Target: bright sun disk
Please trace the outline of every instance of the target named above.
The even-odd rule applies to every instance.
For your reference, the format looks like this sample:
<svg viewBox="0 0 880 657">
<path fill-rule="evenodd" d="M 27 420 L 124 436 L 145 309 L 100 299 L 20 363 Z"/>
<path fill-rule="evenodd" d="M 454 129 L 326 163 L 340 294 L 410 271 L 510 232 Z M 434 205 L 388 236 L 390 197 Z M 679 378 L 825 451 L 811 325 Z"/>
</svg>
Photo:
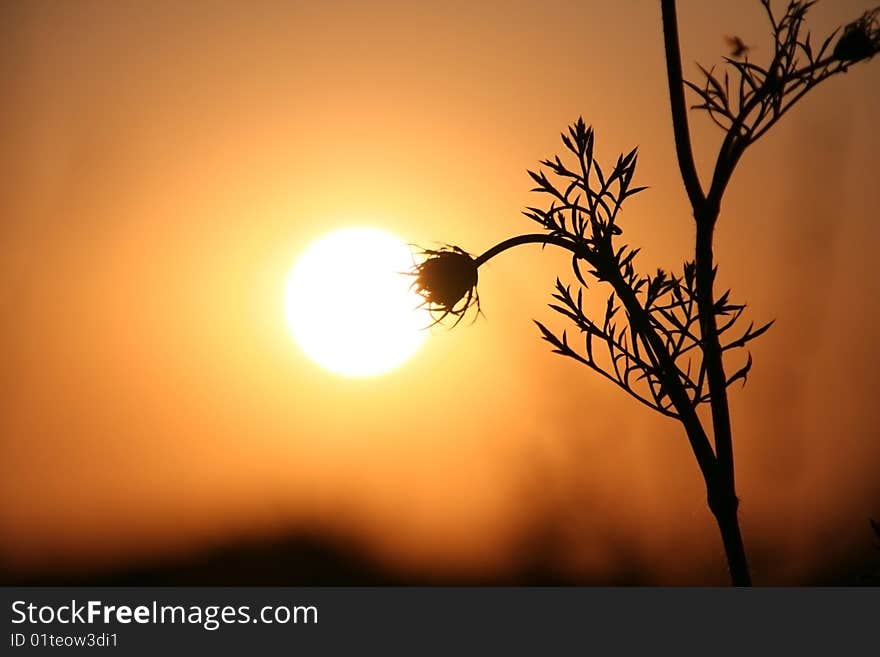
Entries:
<svg viewBox="0 0 880 657">
<path fill-rule="evenodd" d="M 425 328 L 431 321 L 427 311 L 417 308 L 422 300 L 411 288 L 412 279 L 404 274 L 413 267 L 412 253 L 408 245 L 391 233 L 371 227 L 351 227 L 334 231 L 313 242 L 298 260 L 289 276 L 285 298 L 286 318 L 294 338 L 310 359 L 331 372 L 352 377 L 370 377 L 387 372 L 399 366 L 414 355 L 425 339 Z"/>
</svg>

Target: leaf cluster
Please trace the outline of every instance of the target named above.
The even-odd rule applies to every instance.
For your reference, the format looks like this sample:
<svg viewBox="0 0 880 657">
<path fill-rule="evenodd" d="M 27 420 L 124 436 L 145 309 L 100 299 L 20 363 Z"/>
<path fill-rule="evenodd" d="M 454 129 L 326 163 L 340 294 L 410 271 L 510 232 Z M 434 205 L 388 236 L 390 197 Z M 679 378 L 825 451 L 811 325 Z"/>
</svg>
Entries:
<svg viewBox="0 0 880 657">
<path fill-rule="evenodd" d="M 679 416 L 667 390 L 671 379 L 684 388 L 693 407 L 710 401 L 703 352 L 694 262 L 686 262 L 679 276 L 660 269 L 649 275 L 639 274 L 634 265 L 639 249 L 617 243 L 623 231 L 619 224 L 623 202 L 646 187 L 632 186 L 637 160 L 636 149 L 620 156 L 607 174 L 594 157 L 594 131 L 579 118 L 561 137 L 571 163 L 558 156 L 541 161 L 547 170 L 528 172 L 537 185 L 533 190 L 551 198 L 548 208 L 530 207 L 523 213 L 554 235 L 574 242 L 572 269 L 578 283 L 575 289 L 558 279 L 550 307 L 571 321 L 581 334 L 582 347 L 570 338 L 567 331 L 557 334 L 536 321 L 544 339 L 554 346 L 554 352 L 575 359 L 616 384 L 640 402 L 670 417 Z M 724 350 L 740 349 L 769 329 L 770 324 L 739 326 L 746 305 L 731 303 L 729 290 L 715 302 L 714 309 Z M 587 278 L 612 286 L 599 319 L 594 319 L 584 300 L 591 285 Z M 749 355 L 742 366 L 727 381 L 727 385 L 746 379 L 752 363 Z M 657 344 L 648 339 L 649 330 L 660 338 L 665 355 L 660 353 Z M 638 306 L 621 304 L 622 297 Z"/>
<path fill-rule="evenodd" d="M 805 28 L 805 17 L 815 1 L 791 1 L 781 16 L 774 14 L 770 0 L 760 0 L 770 24 L 774 56 L 764 65 L 734 57 L 724 57 L 723 73 L 699 66 L 703 80 L 699 83 L 684 81 L 700 100 L 691 108 L 705 111 L 713 122 L 729 134 L 728 147 L 741 150 L 761 137 L 800 99 L 811 89 L 832 75 L 846 71 L 851 64 L 871 57 L 880 50 L 880 31 L 877 26 L 878 7 L 846 26 L 839 41 L 832 47 L 835 37 L 842 31 L 838 28 L 814 46 L 811 32 Z"/>
</svg>

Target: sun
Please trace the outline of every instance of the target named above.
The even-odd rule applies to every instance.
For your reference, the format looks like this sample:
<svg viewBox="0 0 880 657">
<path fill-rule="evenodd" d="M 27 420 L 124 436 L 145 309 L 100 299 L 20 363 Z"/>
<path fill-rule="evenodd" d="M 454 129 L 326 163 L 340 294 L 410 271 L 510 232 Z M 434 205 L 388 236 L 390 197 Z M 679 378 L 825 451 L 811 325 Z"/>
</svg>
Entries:
<svg viewBox="0 0 880 657">
<path fill-rule="evenodd" d="M 288 279 L 285 296 L 286 318 L 294 339 L 311 360 L 331 372 L 350 377 L 367 377 L 379 375 L 397 368 L 417 352 L 426 337 L 425 327 L 432 322 L 426 311 L 418 307 L 422 300 L 411 288 L 412 279 L 403 274 L 413 267 L 412 253 L 408 245 L 390 232 L 371 227 L 349 227 L 333 231 L 313 242 L 298 259 Z"/>
</svg>

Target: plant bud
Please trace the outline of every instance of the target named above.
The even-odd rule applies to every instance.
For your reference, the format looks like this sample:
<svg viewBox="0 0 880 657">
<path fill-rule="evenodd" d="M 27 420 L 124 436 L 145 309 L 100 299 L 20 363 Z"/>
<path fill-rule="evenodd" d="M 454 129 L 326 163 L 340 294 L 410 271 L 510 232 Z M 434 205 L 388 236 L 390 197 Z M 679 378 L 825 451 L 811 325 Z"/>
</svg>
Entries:
<svg viewBox="0 0 880 657">
<path fill-rule="evenodd" d="M 476 288 L 478 279 L 477 264 L 472 256 L 457 246 L 438 250 L 427 250 L 423 252 L 428 258 L 417 265 L 412 273 L 415 278 L 413 287 L 424 300 L 424 305 L 433 313 L 440 313 L 439 322 L 447 315 L 452 314 L 460 319 L 473 303 L 479 304 Z"/>
<path fill-rule="evenodd" d="M 867 11 L 860 18 L 846 26 L 842 35 L 835 46 L 833 52 L 834 57 L 845 62 L 855 62 L 872 57 L 880 50 L 880 26 L 877 19 L 880 7 L 873 10 Z"/>
</svg>

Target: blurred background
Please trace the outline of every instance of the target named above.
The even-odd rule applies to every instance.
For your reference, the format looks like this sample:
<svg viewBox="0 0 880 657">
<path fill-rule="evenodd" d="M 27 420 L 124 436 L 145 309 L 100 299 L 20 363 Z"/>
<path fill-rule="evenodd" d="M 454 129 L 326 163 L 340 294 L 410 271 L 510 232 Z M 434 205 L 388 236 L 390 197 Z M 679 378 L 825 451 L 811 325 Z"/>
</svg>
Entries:
<svg viewBox="0 0 880 657">
<path fill-rule="evenodd" d="M 379 378 L 354 381 L 323 372 L 304 357 L 284 326 L 283 293 L 286 277 L 304 246 L 327 230 L 353 223 L 377 225 L 423 246 L 450 241 L 474 253 L 533 226 L 519 211 L 535 201 L 525 170 L 560 149 L 559 132 L 580 115 L 596 128 L 600 162 L 639 145 L 638 183 L 651 188 L 630 202 L 621 222 L 629 242 L 643 247 L 639 268 L 679 268 L 691 248 L 692 222 L 675 161 L 666 90 L 659 2 L 601 2 L 122 2 L 36 1 L 0 6 L 0 309 L 0 387 L 0 572 L 4 583 L 494 583 L 725 584 L 723 551 L 695 462 L 678 425 L 643 408 L 582 366 L 549 354 L 531 319 L 562 330 L 565 321 L 546 307 L 556 275 L 572 281 L 566 255 L 527 247 L 494 260 L 480 272 L 484 319 L 452 331 L 436 327 L 420 352 L 400 369 Z M 719 280 L 757 321 L 778 320 L 752 347 L 755 364 L 746 387 L 731 390 L 741 521 L 757 584 L 853 583 L 880 566 L 868 519 L 880 516 L 878 371 L 880 146 L 880 63 L 872 61 L 822 84 L 745 157 L 725 199 L 717 240 Z M 690 78 L 728 53 L 723 35 L 740 35 L 758 62 L 770 57 L 769 27 L 758 2 L 679 2 L 684 69 Z M 864 1 L 820 2 L 810 13 L 815 42 L 865 10 Z M 702 115 L 692 115 L 695 153 L 705 181 L 722 133 Z"/>
</svg>

